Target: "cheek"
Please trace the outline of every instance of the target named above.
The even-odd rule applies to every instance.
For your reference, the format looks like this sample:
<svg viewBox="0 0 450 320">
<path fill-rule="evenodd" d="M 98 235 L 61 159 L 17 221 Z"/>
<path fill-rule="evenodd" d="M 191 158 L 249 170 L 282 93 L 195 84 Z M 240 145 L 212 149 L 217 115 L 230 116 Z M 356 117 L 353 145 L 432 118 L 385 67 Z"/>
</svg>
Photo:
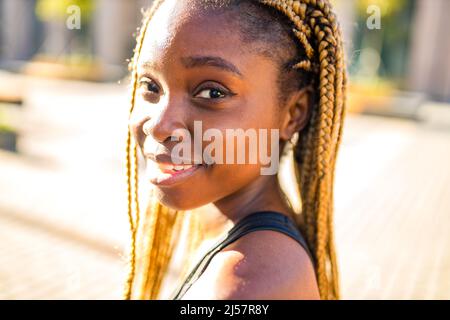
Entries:
<svg viewBox="0 0 450 320">
<path fill-rule="evenodd" d="M 134 139 L 138 141 L 140 140 L 139 136 L 141 135 L 143 123 L 140 118 L 137 117 L 135 112 L 133 112 L 130 116 L 130 118 L 128 124 L 131 131 L 131 133 L 134 137 Z"/>
<path fill-rule="evenodd" d="M 213 116 L 201 117 L 202 123 L 202 132 L 205 136 L 202 143 L 203 158 L 212 157 L 215 163 L 226 164 L 230 165 L 230 170 L 257 170 L 258 166 L 241 166 L 235 167 L 231 165 L 239 163 L 252 164 L 261 163 L 262 156 L 271 156 L 272 144 L 280 144 L 276 134 L 280 126 L 278 105 L 272 102 L 274 98 L 270 92 L 265 95 L 256 93 L 248 95 L 243 99 L 235 104 L 232 109 L 223 112 L 219 112 Z M 262 162 L 267 165 L 267 160 Z"/>
<path fill-rule="evenodd" d="M 141 148 L 145 147 L 144 146 L 144 142 L 148 143 L 147 142 L 151 136 L 145 133 L 145 128 L 149 128 L 152 124 L 152 119 L 156 119 L 157 114 L 155 106 L 150 104 L 142 99 L 138 93 L 136 93 L 135 105 L 129 119 L 128 123 L 133 136 L 138 143 Z"/>
<path fill-rule="evenodd" d="M 275 106 L 261 105 L 254 105 L 243 113 L 237 115 L 233 120 L 226 123 L 226 128 L 219 128 L 221 135 L 222 147 L 220 156 L 225 160 L 221 163 L 230 163 L 230 161 L 226 161 L 227 155 L 231 160 L 231 164 L 242 163 L 248 164 L 267 163 L 261 159 L 262 157 L 271 155 L 271 150 L 276 151 L 276 147 L 279 146 L 279 128 L 280 126 L 278 116 L 273 109 Z M 210 142 L 206 142 L 205 148 Z"/>
<path fill-rule="evenodd" d="M 145 134 L 144 136 L 143 128 L 144 124 L 148 119 L 142 112 L 140 112 L 141 109 L 136 106 L 135 107 L 133 111 L 130 116 L 130 118 L 128 124 L 131 131 L 131 133 L 137 143 L 142 147 L 143 146 L 144 138 Z"/>
</svg>

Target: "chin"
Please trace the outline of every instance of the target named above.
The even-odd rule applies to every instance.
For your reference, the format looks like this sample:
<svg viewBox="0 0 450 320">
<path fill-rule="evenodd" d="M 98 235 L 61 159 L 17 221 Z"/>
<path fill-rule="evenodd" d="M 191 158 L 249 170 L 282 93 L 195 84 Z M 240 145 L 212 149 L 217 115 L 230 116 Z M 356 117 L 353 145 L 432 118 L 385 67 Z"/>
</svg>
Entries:
<svg viewBox="0 0 450 320">
<path fill-rule="evenodd" d="M 192 210 L 204 206 L 209 202 L 203 202 L 195 201 L 192 197 L 192 191 L 186 195 L 181 192 L 170 192 L 159 188 L 155 188 L 155 194 L 161 204 L 171 209 L 179 211 L 183 211 Z"/>
</svg>

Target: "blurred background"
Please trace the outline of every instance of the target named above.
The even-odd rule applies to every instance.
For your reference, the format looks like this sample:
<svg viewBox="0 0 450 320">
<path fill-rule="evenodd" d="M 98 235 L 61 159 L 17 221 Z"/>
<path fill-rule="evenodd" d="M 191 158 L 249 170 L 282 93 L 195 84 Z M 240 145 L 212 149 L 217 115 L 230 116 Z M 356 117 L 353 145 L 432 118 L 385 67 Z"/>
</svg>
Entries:
<svg viewBox="0 0 450 320">
<path fill-rule="evenodd" d="M 141 19 L 141 9 L 152 1 L 136 0 L 0 0 L 0 299 L 120 299 L 126 270 L 125 254 L 129 239 L 125 200 L 124 153 L 128 99 L 127 65 L 135 42 L 133 37 Z M 450 0 L 333 0 L 343 30 L 350 78 L 348 116 L 336 176 L 336 240 L 341 272 L 342 296 L 346 299 L 450 299 L 450 50 L 450 21 L 446 16 L 450 10 Z"/>
</svg>

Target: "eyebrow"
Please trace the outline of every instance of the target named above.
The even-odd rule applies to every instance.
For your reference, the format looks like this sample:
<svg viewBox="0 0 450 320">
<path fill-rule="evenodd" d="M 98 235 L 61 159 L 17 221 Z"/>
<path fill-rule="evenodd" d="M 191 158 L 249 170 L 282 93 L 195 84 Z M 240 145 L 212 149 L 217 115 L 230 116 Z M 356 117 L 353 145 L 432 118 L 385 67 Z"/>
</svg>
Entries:
<svg viewBox="0 0 450 320">
<path fill-rule="evenodd" d="M 159 66 L 154 63 L 149 61 L 146 61 L 138 64 L 138 68 L 149 69 L 156 69 L 156 70 L 161 66 Z"/>
<path fill-rule="evenodd" d="M 192 68 L 206 66 L 210 66 L 218 68 L 226 71 L 231 72 L 242 78 L 242 75 L 238 68 L 230 62 L 222 58 L 215 56 L 190 56 L 181 58 L 182 64 L 187 68 Z"/>
</svg>

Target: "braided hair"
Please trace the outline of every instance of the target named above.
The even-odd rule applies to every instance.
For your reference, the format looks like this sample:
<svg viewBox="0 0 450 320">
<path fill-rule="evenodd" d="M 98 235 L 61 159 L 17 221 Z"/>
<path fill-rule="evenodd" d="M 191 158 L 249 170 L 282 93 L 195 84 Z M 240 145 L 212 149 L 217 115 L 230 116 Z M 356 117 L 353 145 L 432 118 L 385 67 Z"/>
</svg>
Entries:
<svg viewBox="0 0 450 320">
<path fill-rule="evenodd" d="M 345 108 L 346 77 L 343 47 L 340 28 L 328 0 L 197 0 L 218 7 L 237 6 L 244 2 L 249 3 L 263 10 L 273 11 L 282 16 L 284 26 L 291 30 L 292 37 L 299 49 L 295 63 L 288 64 L 292 70 L 297 70 L 296 76 L 297 82 L 290 78 L 282 79 L 281 85 L 287 87 L 293 83 L 300 85 L 313 84 L 314 94 L 308 123 L 298 134 L 293 146 L 292 158 L 302 209 L 298 219 L 298 228 L 304 234 L 312 252 L 320 295 L 322 299 L 339 299 L 339 286 L 333 227 L 333 193 L 334 173 L 336 158 L 341 139 Z M 129 222 L 131 231 L 130 266 L 124 294 L 125 299 L 157 299 L 182 226 L 189 226 L 189 248 L 194 248 L 202 240 L 202 233 L 194 212 L 183 213 L 164 206 L 151 195 L 141 222 L 138 195 L 138 172 L 137 145 L 128 129 L 126 152 L 126 166 Z M 131 92 L 130 115 L 134 108 L 137 85 L 137 64 L 149 23 L 156 11 L 164 0 L 155 0 L 151 8 L 145 12 L 133 58 L 130 63 L 131 75 Z"/>
</svg>

